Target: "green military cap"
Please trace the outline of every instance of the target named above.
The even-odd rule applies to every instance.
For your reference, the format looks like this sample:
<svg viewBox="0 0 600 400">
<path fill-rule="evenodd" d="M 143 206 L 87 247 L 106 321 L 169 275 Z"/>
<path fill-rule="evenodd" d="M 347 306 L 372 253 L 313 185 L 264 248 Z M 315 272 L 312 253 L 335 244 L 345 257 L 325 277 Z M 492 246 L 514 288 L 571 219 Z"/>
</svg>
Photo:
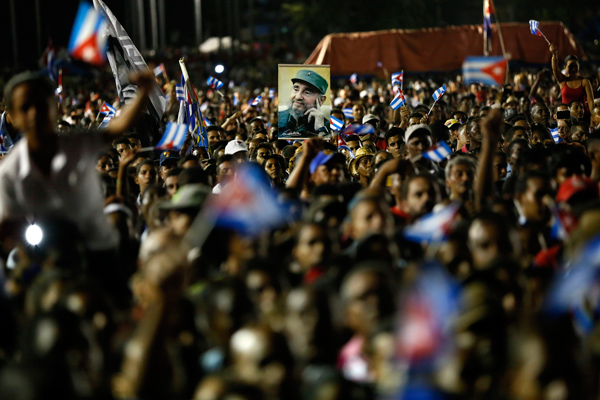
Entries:
<svg viewBox="0 0 600 400">
<path fill-rule="evenodd" d="M 311 70 L 298 70 L 296 77 L 292 79 L 292 82 L 295 83 L 298 81 L 308 84 L 316 88 L 322 95 L 326 94 L 328 88 L 328 84 L 326 80 L 317 73 Z"/>
</svg>

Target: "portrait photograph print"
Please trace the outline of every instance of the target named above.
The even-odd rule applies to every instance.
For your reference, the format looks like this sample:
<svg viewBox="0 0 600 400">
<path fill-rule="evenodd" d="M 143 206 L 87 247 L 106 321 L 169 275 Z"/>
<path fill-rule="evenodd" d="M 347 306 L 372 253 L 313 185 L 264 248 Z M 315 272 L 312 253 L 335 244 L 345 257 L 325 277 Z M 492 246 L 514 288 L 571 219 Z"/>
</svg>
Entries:
<svg viewBox="0 0 600 400">
<path fill-rule="evenodd" d="M 279 96 L 278 119 L 278 139 L 305 139 L 315 137 L 329 138 L 331 134 L 329 117 L 331 107 L 329 91 L 330 83 L 330 65 L 278 65 Z"/>
</svg>

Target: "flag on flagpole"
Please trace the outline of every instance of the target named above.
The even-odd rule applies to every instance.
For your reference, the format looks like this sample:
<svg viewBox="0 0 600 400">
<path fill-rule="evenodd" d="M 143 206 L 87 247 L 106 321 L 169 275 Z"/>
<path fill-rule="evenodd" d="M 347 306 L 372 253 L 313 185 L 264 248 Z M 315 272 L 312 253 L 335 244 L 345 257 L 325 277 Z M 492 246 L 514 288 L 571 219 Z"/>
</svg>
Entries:
<svg viewBox="0 0 600 400">
<path fill-rule="evenodd" d="M 421 243 L 439 242 L 445 240 L 450 231 L 453 222 L 459 210 L 460 204 L 456 203 L 452 203 L 441 210 L 430 213 L 424 216 L 405 228 L 403 234 L 406 239 L 414 242 Z"/>
<path fill-rule="evenodd" d="M 184 101 L 186 100 L 184 88 L 181 84 L 176 84 L 176 100 L 179 101 Z"/>
<path fill-rule="evenodd" d="M 374 128 L 372 125 L 352 124 L 345 128 L 342 132 L 346 135 L 352 134 L 363 135 L 367 134 L 374 133 Z"/>
<path fill-rule="evenodd" d="M 260 96 L 258 96 L 252 101 L 250 105 L 255 107 L 259 105 L 258 104 L 262 101 L 262 96 L 258 95 Z"/>
<path fill-rule="evenodd" d="M 104 102 L 99 112 L 102 114 L 109 115 L 113 115 L 113 117 L 116 113 L 116 108 L 109 104 L 105 102 Z"/>
<path fill-rule="evenodd" d="M 354 73 L 350 76 L 350 82 L 355 85 L 357 82 L 357 75 L 358 74 Z"/>
<path fill-rule="evenodd" d="M 543 35 L 539 28 L 539 21 L 535 20 L 530 20 L 529 22 L 530 28 L 530 32 L 534 35 L 539 36 L 543 36 Z"/>
<path fill-rule="evenodd" d="M 434 92 L 432 98 L 433 96 L 434 101 L 438 101 L 444 94 L 446 91 L 446 87 L 444 84 L 443 86 L 439 88 Z"/>
<path fill-rule="evenodd" d="M 555 142 L 555 143 L 559 143 L 563 141 L 563 140 L 559 135 L 558 127 L 550 130 L 552 137 Z"/>
<path fill-rule="evenodd" d="M 345 118 L 350 119 L 354 119 L 352 112 L 352 108 L 344 108 L 343 111 Z"/>
<path fill-rule="evenodd" d="M 219 80 L 211 76 L 210 75 L 206 82 L 208 86 L 212 87 L 213 89 L 218 90 L 222 88 L 224 84 Z"/>
<path fill-rule="evenodd" d="M 484 55 L 488 56 L 492 49 L 491 47 L 492 25 L 492 15 L 494 15 L 494 11 L 490 0 L 484 0 L 483 5 L 483 19 L 484 51 Z"/>
<path fill-rule="evenodd" d="M 472 83 L 479 83 L 485 86 L 490 86 L 494 87 L 501 86 L 504 82 L 508 62 L 506 59 L 500 56 L 494 57 L 483 57 L 471 56 L 466 58 L 462 66 L 464 82 L 468 85 Z"/>
<path fill-rule="evenodd" d="M 81 2 L 77 12 L 69 43 L 68 50 L 69 54 L 74 58 L 96 65 L 103 65 L 106 58 L 106 53 L 107 39 L 104 33 L 107 25 L 105 17 L 91 6 L 88 2 Z"/>
<path fill-rule="evenodd" d="M 176 150 L 180 150 L 185 140 L 188 130 L 188 126 L 185 124 L 179 124 L 168 122 L 166 127 L 165 132 L 159 142 L 155 148 L 161 150 L 172 149 Z"/>
<path fill-rule="evenodd" d="M 213 125 L 206 117 L 202 116 L 203 118 L 203 120 L 206 126 L 208 127 Z"/>
<path fill-rule="evenodd" d="M 338 131 L 342 129 L 344 125 L 343 121 L 335 117 L 330 115 L 330 126 L 331 130 Z"/>
<path fill-rule="evenodd" d="M 401 71 L 391 75 L 391 79 L 393 87 L 394 86 L 402 86 L 403 80 L 403 71 Z"/>
<path fill-rule="evenodd" d="M 137 96 L 137 87 L 129 82 L 129 73 L 140 70 L 144 71 L 148 69 L 146 62 L 123 27 L 112 12 L 105 4 L 102 0 L 93 0 L 94 6 L 96 10 L 103 14 L 107 22 L 105 31 L 108 36 L 107 41 L 109 45 L 108 50 L 106 54 L 114 76 L 118 98 L 125 103 L 129 103 Z M 150 103 L 147 108 L 149 113 L 157 123 L 161 120 L 166 108 L 166 98 L 159 85 L 155 83 L 153 88 L 149 95 Z"/>
<path fill-rule="evenodd" d="M 390 105 L 393 109 L 394 110 L 396 110 L 397 109 L 405 104 L 405 98 L 402 91 L 400 89 L 392 101 Z"/>
<path fill-rule="evenodd" d="M 424 158 L 437 162 L 443 161 L 446 157 L 452 153 L 452 151 L 446 142 L 442 141 L 436 144 L 428 149 L 423 155 Z"/>
<path fill-rule="evenodd" d="M 338 148 L 342 147 L 343 146 L 347 146 L 347 144 L 343 135 L 341 134 L 342 133 L 338 134 Z M 348 149 L 351 151 L 349 148 Z"/>
</svg>

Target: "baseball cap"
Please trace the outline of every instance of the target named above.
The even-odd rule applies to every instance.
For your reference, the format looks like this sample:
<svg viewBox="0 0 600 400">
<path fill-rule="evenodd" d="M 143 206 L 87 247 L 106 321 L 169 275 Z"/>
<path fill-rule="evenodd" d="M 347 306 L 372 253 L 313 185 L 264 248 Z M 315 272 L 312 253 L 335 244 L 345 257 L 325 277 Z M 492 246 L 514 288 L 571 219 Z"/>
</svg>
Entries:
<svg viewBox="0 0 600 400">
<path fill-rule="evenodd" d="M 160 153 L 160 159 L 159 163 L 161 167 L 165 161 L 169 161 L 173 160 L 175 162 L 179 161 L 180 157 L 178 152 L 174 150 L 166 150 Z"/>
<path fill-rule="evenodd" d="M 504 105 L 511 103 L 517 103 L 518 105 L 518 100 L 515 96 L 511 95 L 510 96 L 509 95 L 504 103 Z"/>
<path fill-rule="evenodd" d="M 225 150 L 225 154 L 229 154 L 232 155 L 242 151 L 246 151 L 247 152 L 248 150 L 245 144 L 242 140 L 232 140 L 226 145 Z"/>
<path fill-rule="evenodd" d="M 310 173 L 312 174 L 316 171 L 318 167 L 327 163 L 331 160 L 339 161 L 340 163 L 345 164 L 345 156 L 340 153 L 332 153 L 320 151 L 311 162 L 310 167 Z"/>
<path fill-rule="evenodd" d="M 573 175 L 561 184 L 556 195 L 556 203 L 565 202 L 573 202 L 575 195 L 583 200 L 591 200 L 598 199 L 599 193 L 598 185 L 590 178 L 578 175 Z"/>
<path fill-rule="evenodd" d="M 461 125 L 463 124 L 458 120 L 454 119 L 448 119 L 444 124 L 447 128 L 452 129 L 456 124 Z"/>
<path fill-rule="evenodd" d="M 176 193 L 173 196 L 171 200 L 160 203 L 159 208 L 167 210 L 185 209 L 194 208 L 200 208 L 211 192 L 207 186 L 202 184 L 187 184 L 187 185 L 180 187 Z"/>
<path fill-rule="evenodd" d="M 363 117 L 362 122 L 364 124 L 372 120 L 376 120 L 378 123 L 380 120 L 380 118 L 373 114 L 368 114 Z"/>
<path fill-rule="evenodd" d="M 304 69 L 298 71 L 295 78 L 292 78 L 292 82 L 295 83 L 299 81 L 306 83 L 316 88 L 322 95 L 326 94 L 328 87 L 328 82 L 322 77 L 317 73 L 313 71 Z"/>
<path fill-rule="evenodd" d="M 413 134 L 417 132 L 423 132 L 430 136 L 432 135 L 432 133 L 431 129 L 428 125 L 422 124 L 416 124 L 411 126 L 406 130 L 404 138 L 404 142 L 407 143 Z"/>
</svg>

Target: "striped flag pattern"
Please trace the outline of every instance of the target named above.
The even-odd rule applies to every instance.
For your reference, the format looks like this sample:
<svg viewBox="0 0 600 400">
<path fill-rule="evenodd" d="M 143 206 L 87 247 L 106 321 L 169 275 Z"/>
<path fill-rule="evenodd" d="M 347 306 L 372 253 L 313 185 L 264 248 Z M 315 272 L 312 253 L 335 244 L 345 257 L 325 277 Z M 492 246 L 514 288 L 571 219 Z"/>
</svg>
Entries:
<svg viewBox="0 0 600 400">
<path fill-rule="evenodd" d="M 176 100 L 179 101 L 186 101 L 185 93 L 184 91 L 184 87 L 181 85 L 176 85 Z"/>
<path fill-rule="evenodd" d="M 262 96 L 259 96 L 257 97 L 252 101 L 251 106 L 256 106 L 254 107 L 258 106 L 258 105 L 262 100 Z"/>
<path fill-rule="evenodd" d="M 539 29 L 539 21 L 535 20 L 530 20 L 529 22 L 531 34 L 538 36 L 543 36 L 541 31 Z"/>
<path fill-rule="evenodd" d="M 398 91 L 397 95 L 395 96 L 390 105 L 393 109 L 394 111 L 405 104 L 405 98 L 402 91 Z"/>
<path fill-rule="evenodd" d="M 166 127 L 165 132 L 163 136 L 155 148 L 160 150 L 171 149 L 180 150 L 185 140 L 188 130 L 188 126 L 185 124 L 178 124 L 169 122 Z"/>
<path fill-rule="evenodd" d="M 554 138 L 555 143 L 559 143 L 563 141 L 563 140 L 559 135 L 558 127 L 556 128 L 550 130 L 550 131 L 552 135 L 553 140 Z"/>
<path fill-rule="evenodd" d="M 432 98 L 433 96 L 434 101 L 438 101 L 443 95 L 446 91 L 446 87 L 444 84 L 443 86 L 439 88 L 434 92 Z"/>
<path fill-rule="evenodd" d="M 211 87 L 216 90 L 219 90 L 225 84 L 219 80 L 211 76 L 210 75 L 207 81 L 207 85 Z"/>
<path fill-rule="evenodd" d="M 372 125 L 352 124 L 347 127 L 342 133 L 346 135 L 351 134 L 363 135 L 367 134 L 374 133 L 374 128 Z"/>
<path fill-rule="evenodd" d="M 354 119 L 352 112 L 352 108 L 345 108 L 344 107 L 343 112 L 346 118 L 350 119 Z"/>
<path fill-rule="evenodd" d="M 401 86 L 403 82 L 403 71 L 402 71 L 392 74 L 391 78 L 392 82 L 392 85 L 396 85 Z"/>
<path fill-rule="evenodd" d="M 436 162 L 440 162 L 444 160 L 452 152 L 449 146 L 443 141 L 431 147 L 424 153 L 423 152 L 423 157 Z"/>
<path fill-rule="evenodd" d="M 342 129 L 344 125 L 342 120 L 336 118 L 332 116 L 330 116 L 330 126 L 331 130 L 338 131 Z"/>
</svg>

